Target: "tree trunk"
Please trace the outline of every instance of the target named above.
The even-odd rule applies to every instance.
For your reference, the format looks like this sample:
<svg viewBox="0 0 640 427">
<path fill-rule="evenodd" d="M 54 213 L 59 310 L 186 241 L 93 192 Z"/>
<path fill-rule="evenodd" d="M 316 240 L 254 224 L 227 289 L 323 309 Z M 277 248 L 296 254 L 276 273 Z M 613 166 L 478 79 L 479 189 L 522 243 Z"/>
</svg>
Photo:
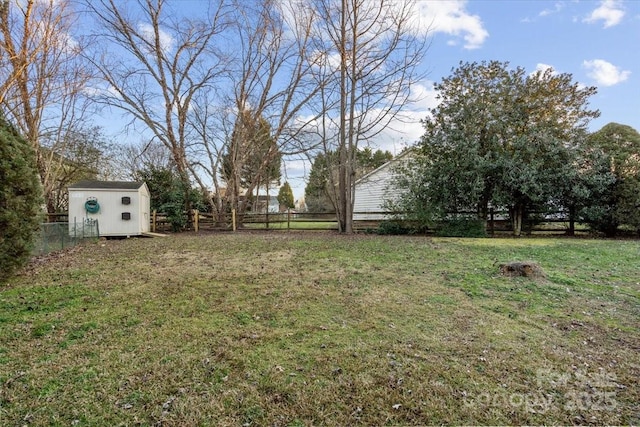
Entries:
<svg viewBox="0 0 640 427">
<path fill-rule="evenodd" d="M 484 227 L 485 232 L 487 232 L 488 218 L 489 214 L 488 199 L 483 197 L 483 199 L 478 203 L 477 208 L 477 214 L 478 218 L 482 223 Z M 491 228 L 492 228 L 491 232 L 493 233 L 493 216 L 491 219 Z"/>
<path fill-rule="evenodd" d="M 566 234 L 569 236 L 575 236 L 575 207 L 570 205 L 569 210 L 569 227 Z"/>
<path fill-rule="evenodd" d="M 349 92 L 350 96 L 349 103 L 347 156 L 347 168 L 346 166 L 347 181 L 345 199 L 346 199 L 345 228 L 345 233 L 350 234 L 354 232 L 353 225 L 354 185 L 356 165 L 355 162 L 355 156 L 357 148 L 357 138 L 355 125 L 356 117 L 355 107 L 357 100 L 356 92 L 358 88 L 357 67 L 356 61 L 359 32 L 359 21 L 358 17 L 359 13 L 359 3 L 353 2 L 353 27 L 350 34 L 352 38 L 350 42 L 351 45 L 349 81 L 350 85 Z"/>
<path fill-rule="evenodd" d="M 193 224 L 193 217 L 191 195 L 191 184 L 190 182 L 187 168 L 185 166 L 184 157 L 180 155 L 174 151 L 174 158 L 176 159 L 177 171 L 183 188 L 182 188 L 184 200 L 183 202 L 187 217 L 187 228 L 191 228 Z"/>
<path fill-rule="evenodd" d="M 269 194 L 269 185 L 267 185 L 266 188 L 266 213 L 265 211 L 266 226 L 267 230 L 269 227 L 269 207 L 270 203 Z"/>
<path fill-rule="evenodd" d="M 339 180 L 338 208 L 337 210 L 339 229 L 341 233 L 347 232 L 347 166 L 347 137 L 346 133 L 347 93 L 347 54 L 346 50 L 347 6 L 346 1 L 342 0 L 340 31 L 341 33 L 339 50 L 341 55 L 340 78 L 340 118 L 339 151 L 339 166 L 338 170 Z"/>
<path fill-rule="evenodd" d="M 523 218 L 524 216 L 524 206 L 520 204 L 516 204 L 515 206 L 510 209 L 510 215 L 512 224 L 513 234 L 515 236 L 521 236 Z"/>
</svg>

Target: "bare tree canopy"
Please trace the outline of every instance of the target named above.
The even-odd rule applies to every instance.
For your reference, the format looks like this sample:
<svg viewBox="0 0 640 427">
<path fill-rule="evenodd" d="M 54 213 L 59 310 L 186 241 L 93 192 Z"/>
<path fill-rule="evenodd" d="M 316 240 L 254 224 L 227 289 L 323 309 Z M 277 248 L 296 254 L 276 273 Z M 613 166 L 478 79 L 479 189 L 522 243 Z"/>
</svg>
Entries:
<svg viewBox="0 0 640 427">
<path fill-rule="evenodd" d="M 247 108 L 248 102 L 257 117 L 261 117 L 268 121 L 272 128 L 272 137 L 276 142 L 276 149 L 268 152 L 261 165 L 255 169 L 256 175 L 265 175 L 276 155 L 294 156 L 307 152 L 314 141 L 307 138 L 304 132 L 305 124 L 317 118 L 318 114 L 302 118 L 309 110 L 308 105 L 317 95 L 321 89 L 312 76 L 313 64 L 308 61 L 313 27 L 315 23 L 315 15 L 305 10 L 300 2 L 290 1 L 265 1 L 255 10 L 245 8 L 238 22 L 242 23 L 238 28 L 238 37 L 244 47 L 241 54 L 242 66 L 231 80 L 239 79 L 236 83 L 234 97 L 238 109 Z M 248 192 L 253 189 L 249 185 Z"/>
<path fill-rule="evenodd" d="M 419 28 L 414 18 L 414 2 L 409 1 L 329 0 L 316 0 L 311 2 L 318 18 L 314 27 L 314 49 L 312 53 L 316 78 L 322 90 L 320 95 L 322 99 L 315 103 L 323 112 L 317 131 L 323 143 L 325 152 L 338 151 L 337 181 L 330 186 L 336 191 L 337 213 L 341 231 L 349 234 L 354 230 L 352 222 L 356 163 L 356 152 L 361 145 L 369 141 L 381 132 L 393 121 L 400 118 L 401 110 L 414 100 L 412 86 L 423 77 L 418 68 L 426 52 L 428 28 Z"/>
<path fill-rule="evenodd" d="M 104 83 L 95 90 L 96 100 L 108 106 L 117 108 L 129 117 L 132 125 L 141 126 L 169 150 L 186 192 L 191 188 L 187 152 L 191 142 L 188 126 L 188 119 L 194 100 L 200 92 L 214 90 L 217 80 L 226 69 L 226 62 L 216 47 L 216 40 L 226 28 L 226 8 L 221 1 L 210 4 L 207 13 L 196 18 L 180 17 L 165 0 L 138 0 L 132 7 L 127 3 L 111 0 L 86 2 L 96 21 L 94 36 L 100 40 L 101 49 L 87 57 L 97 69 Z M 187 205 L 190 198 L 186 194 Z"/>
<path fill-rule="evenodd" d="M 412 101 L 412 85 L 421 77 L 417 70 L 425 51 L 427 30 L 415 27 L 412 14 L 414 3 L 361 0 L 268 0 L 260 1 L 222 0 L 206 3 L 206 10 L 180 9 L 180 3 L 163 0 L 82 0 L 86 38 L 74 35 L 78 17 L 69 0 L 0 0 L 0 65 L 0 106 L 37 150 L 39 170 L 45 189 L 57 187 L 48 183 L 56 179 L 55 158 L 60 164 L 69 149 L 59 145 L 74 140 L 92 125 L 81 121 L 88 105 L 123 116 L 127 127 L 140 131 L 143 140 L 164 147 L 185 190 L 185 209 L 189 211 L 189 194 L 194 182 L 206 191 L 218 212 L 225 212 L 221 177 L 222 161 L 247 123 L 259 123 L 268 131 L 269 149 L 264 149 L 263 138 L 245 138 L 239 146 L 244 153 L 259 153 L 257 159 L 234 155 L 224 169 L 246 174 L 234 200 L 225 201 L 242 212 L 246 207 L 238 203 L 240 190 L 247 196 L 267 185 L 280 158 L 301 158 L 316 149 L 338 152 L 339 185 L 334 185 L 342 231 L 351 232 L 353 177 L 357 168 L 355 152 L 399 118 L 403 107 Z"/>
<path fill-rule="evenodd" d="M 86 127 L 85 116 L 88 107 L 85 89 L 92 76 L 80 54 L 86 47 L 85 40 L 73 33 L 79 18 L 70 2 L 65 0 L 16 1 L 2 0 L 0 5 L 0 107 L 3 113 L 18 129 L 30 143 L 35 151 L 38 170 L 43 187 L 48 211 L 53 213 L 58 206 L 55 201 L 59 196 L 56 192 L 60 175 L 64 173 L 67 165 L 64 157 L 58 154 L 69 151 L 68 142 L 73 140 L 72 135 Z"/>
<path fill-rule="evenodd" d="M 272 174 L 269 170 L 280 156 L 294 157 L 304 155 L 317 140 L 308 138 L 306 124 L 318 118 L 322 112 L 311 113 L 310 104 L 321 90 L 313 74 L 313 64 L 308 61 L 313 27 L 315 18 L 300 2 L 267 0 L 260 2 L 235 1 L 229 19 L 233 22 L 227 34 L 233 50 L 228 52 L 229 66 L 224 82 L 218 89 L 216 100 L 208 93 L 199 94 L 193 117 L 193 128 L 199 137 L 199 150 L 193 152 L 200 170 L 208 174 L 217 194 L 225 194 L 224 203 L 242 213 L 248 205 L 238 202 L 239 191 L 248 196 Z M 248 123 L 265 123 L 270 130 L 269 139 L 276 143 L 270 150 L 254 149 L 261 141 L 243 136 L 243 154 L 260 151 L 263 157 L 251 167 L 252 178 L 244 179 L 246 188 L 240 189 L 232 179 L 246 168 L 246 156 L 238 155 L 240 129 L 246 128 Z M 223 192 L 218 174 L 221 169 L 226 171 L 225 183 L 227 187 Z M 221 196 L 215 205 L 219 211 L 226 211 Z M 221 160 L 224 156 L 226 160 L 222 169 Z M 234 157 L 224 155 L 235 152 Z"/>
</svg>

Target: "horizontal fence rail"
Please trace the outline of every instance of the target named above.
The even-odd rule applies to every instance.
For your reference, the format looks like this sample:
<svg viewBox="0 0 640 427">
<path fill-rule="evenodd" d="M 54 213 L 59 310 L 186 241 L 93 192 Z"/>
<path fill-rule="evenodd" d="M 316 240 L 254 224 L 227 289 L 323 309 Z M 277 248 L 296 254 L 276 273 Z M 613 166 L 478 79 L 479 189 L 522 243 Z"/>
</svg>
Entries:
<svg viewBox="0 0 640 427">
<path fill-rule="evenodd" d="M 338 223 L 334 212 L 300 212 L 296 211 L 260 213 L 248 212 L 238 216 L 233 212 L 219 214 L 194 210 L 191 215 L 192 222 L 191 229 L 195 231 L 204 230 L 266 229 L 309 230 L 338 230 Z M 567 212 L 537 213 L 533 212 L 523 223 L 522 229 L 524 233 L 548 233 L 553 234 L 566 233 L 573 229 L 577 232 L 584 231 L 588 228 L 588 224 L 576 222 L 572 222 Z M 402 216 L 402 212 L 377 211 L 379 212 L 366 211 L 368 212 L 354 212 L 354 229 L 358 231 L 374 231 L 385 221 L 393 220 Z M 496 210 L 490 212 L 487 218 L 487 233 L 491 235 L 511 232 L 512 228 L 507 211 Z M 152 232 L 164 232 L 172 230 L 170 217 L 165 213 L 153 211 L 150 218 L 150 227 Z M 68 213 L 54 213 L 48 215 L 49 220 L 48 224 L 67 224 Z M 469 212 L 464 212 L 460 215 L 470 218 L 475 218 L 475 213 Z"/>
<path fill-rule="evenodd" d="M 249 212 L 239 215 L 234 212 L 219 214 L 194 210 L 192 214 L 193 230 L 235 230 L 240 228 L 245 229 L 291 229 L 324 230 L 338 229 L 335 213 L 313 213 L 283 212 L 257 213 Z M 151 222 L 150 227 L 152 232 L 170 231 L 172 229 L 170 216 L 165 213 L 153 211 L 151 215 Z"/>
<path fill-rule="evenodd" d="M 236 215 L 234 211 L 224 214 L 201 212 L 194 210 L 191 215 L 193 221 L 192 230 L 235 230 L 239 228 L 250 230 L 256 229 L 317 230 L 338 230 L 338 224 L 335 213 L 329 212 L 297 212 L 297 211 L 261 213 L 248 212 L 242 215 Z M 587 229 L 587 224 L 573 223 L 566 212 L 555 212 L 542 214 L 532 213 L 530 218 L 523 222 L 523 233 L 566 233 L 570 230 L 582 231 Z M 402 216 L 402 212 L 394 212 L 378 211 L 380 212 L 354 212 L 354 228 L 358 231 L 374 231 L 385 221 L 389 221 Z M 507 211 L 497 211 L 491 211 L 487 219 L 487 233 L 491 235 L 512 232 L 512 227 Z M 153 211 L 151 217 L 151 231 L 171 231 L 171 222 L 167 214 Z M 468 212 L 468 218 L 475 218 L 474 214 Z"/>
</svg>

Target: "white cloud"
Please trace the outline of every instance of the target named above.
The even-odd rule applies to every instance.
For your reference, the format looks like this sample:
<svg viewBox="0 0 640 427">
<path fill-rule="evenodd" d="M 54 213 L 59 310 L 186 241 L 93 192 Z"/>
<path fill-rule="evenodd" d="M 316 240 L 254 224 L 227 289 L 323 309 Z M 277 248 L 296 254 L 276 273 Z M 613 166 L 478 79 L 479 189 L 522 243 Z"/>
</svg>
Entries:
<svg viewBox="0 0 640 427">
<path fill-rule="evenodd" d="M 415 100 L 412 104 L 408 106 L 412 111 L 425 112 L 432 108 L 436 107 L 438 105 L 439 101 L 432 81 L 427 80 L 422 83 L 414 84 L 411 89 L 411 99 Z"/>
<path fill-rule="evenodd" d="M 121 98 L 119 92 L 112 86 L 108 84 L 108 87 L 104 87 L 86 86 L 82 88 L 82 92 L 86 95 L 90 97 L 106 97 Z"/>
<path fill-rule="evenodd" d="M 539 16 L 542 17 L 558 13 L 564 8 L 564 4 L 561 2 L 556 2 L 553 9 L 548 8 L 543 10 L 539 13 Z"/>
<path fill-rule="evenodd" d="M 618 0 L 603 0 L 598 8 L 592 11 L 590 15 L 583 20 L 584 22 L 591 23 L 595 23 L 599 21 L 604 21 L 604 28 L 612 27 L 620 23 L 625 14 L 625 12 L 621 4 Z"/>
<path fill-rule="evenodd" d="M 529 76 L 533 76 L 537 74 L 538 72 L 543 73 L 547 71 L 547 70 L 551 70 L 551 74 L 555 76 L 555 75 L 559 74 L 558 73 L 554 66 L 548 64 L 542 63 L 537 63 L 536 66 L 535 70 L 529 74 Z"/>
<path fill-rule="evenodd" d="M 449 41 L 448 44 L 457 44 L 459 38 L 464 39 L 464 48 L 469 49 L 475 49 L 480 48 L 489 35 L 488 31 L 485 29 L 481 19 L 478 15 L 472 15 L 467 12 L 465 0 L 444 0 L 440 1 L 430 1 L 418 2 L 418 18 L 424 28 L 428 28 L 434 33 L 445 33 L 457 38 Z"/>
<path fill-rule="evenodd" d="M 627 80 L 631 72 L 627 70 L 623 70 L 608 62 L 601 59 L 596 59 L 592 60 L 585 60 L 583 63 L 583 67 L 587 69 L 587 75 L 595 80 L 599 85 L 606 86 L 612 86 Z"/>
<path fill-rule="evenodd" d="M 536 66 L 536 71 L 541 71 L 543 72 L 547 70 L 548 69 L 554 70 L 555 73 L 555 67 L 554 67 L 551 65 L 542 63 L 538 63 Z"/>
<path fill-rule="evenodd" d="M 160 48 L 166 52 L 170 51 L 174 48 L 175 44 L 175 40 L 172 35 L 161 29 L 159 29 L 159 34 Z M 148 42 L 153 46 L 155 44 L 154 40 L 155 36 L 154 29 L 152 25 L 147 23 L 138 23 L 138 30 L 140 33 L 142 38 Z"/>
</svg>

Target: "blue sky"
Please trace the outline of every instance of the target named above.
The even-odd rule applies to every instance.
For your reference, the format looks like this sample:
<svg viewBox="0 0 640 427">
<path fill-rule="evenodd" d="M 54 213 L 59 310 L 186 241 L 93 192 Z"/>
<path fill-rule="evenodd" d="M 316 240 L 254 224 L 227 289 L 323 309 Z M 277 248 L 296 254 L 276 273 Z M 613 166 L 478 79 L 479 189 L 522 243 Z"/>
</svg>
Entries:
<svg viewBox="0 0 640 427">
<path fill-rule="evenodd" d="M 640 0 L 578 1 L 574 0 L 560 1 L 479 0 L 463 1 L 438 1 L 418 0 L 425 22 L 432 22 L 431 45 L 423 66 L 429 71 L 428 80 L 422 83 L 429 92 L 433 84 L 448 76 L 459 63 L 488 60 L 508 61 L 513 67 L 520 66 L 531 72 L 539 68 L 553 67 L 558 73 L 571 73 L 575 82 L 598 88 L 598 94 L 591 98 L 591 107 L 601 110 L 601 117 L 591 123 L 590 130 L 596 130 L 613 120 L 640 129 Z M 414 107 L 416 112 L 436 105 L 434 93 L 428 92 L 422 103 Z M 406 137 L 411 140 L 416 136 L 412 134 Z"/>
<path fill-rule="evenodd" d="M 595 130 L 612 121 L 619 122 L 640 130 L 640 2 L 636 0 L 622 1 L 540 1 L 474 0 L 461 4 L 461 10 L 480 21 L 487 35 L 483 42 L 474 48 L 465 47 L 459 36 L 438 31 L 436 18 L 434 39 L 429 58 L 441 58 L 441 65 L 434 66 L 431 78 L 438 80 L 447 74 L 458 61 L 503 60 L 532 72 L 540 66 L 551 66 L 559 72 L 572 74 L 575 81 L 585 85 L 598 87 L 598 94 L 592 98 L 592 106 L 601 110 L 601 117 L 592 123 L 591 129 Z"/>
<path fill-rule="evenodd" d="M 599 92 L 590 99 L 590 107 L 600 110 L 602 116 L 591 123 L 590 130 L 595 131 L 611 121 L 626 124 L 640 131 L 640 0 L 434 0 L 416 0 L 417 16 L 425 27 L 429 26 L 430 47 L 422 65 L 428 77 L 417 86 L 424 99 L 406 109 L 411 123 L 394 123 L 392 129 L 382 133 L 372 146 L 397 154 L 405 147 L 416 142 L 423 132 L 420 122 L 437 103 L 433 84 L 448 76 L 460 62 L 486 61 L 493 60 L 507 61 L 514 67 L 519 66 L 530 72 L 540 68 L 551 67 L 558 72 L 572 74 L 574 81 L 586 86 L 596 86 Z M 296 199 L 302 196 L 311 164 L 301 160 L 287 160 L 282 180 L 288 180 L 292 186 Z M 172 6 L 180 5 L 193 12 L 205 6 L 208 2 L 201 0 L 172 0 Z"/>
<path fill-rule="evenodd" d="M 448 75 L 461 62 L 492 60 L 508 61 L 513 67 L 519 66 L 530 72 L 540 68 L 551 67 L 558 72 L 572 74 L 574 82 L 587 86 L 596 86 L 599 92 L 590 99 L 590 107 L 600 110 L 601 116 L 590 123 L 590 130 L 595 131 L 611 121 L 626 124 L 640 131 L 640 0 L 607 0 L 603 1 L 581 0 L 554 1 L 536 0 L 473 0 L 467 1 L 417 0 L 422 22 L 431 23 L 431 45 L 423 65 L 428 72 L 427 80 L 420 82 L 425 98 L 410 109 L 415 123 L 395 125 L 402 132 L 386 132 L 377 142 L 377 148 L 389 150 L 396 154 L 404 147 L 416 141 L 423 132 L 418 120 L 427 116 L 428 109 L 437 105 L 432 85 Z M 299 161 L 288 163 L 287 176 L 297 198 L 304 194 L 304 178 L 310 166 Z"/>
</svg>

